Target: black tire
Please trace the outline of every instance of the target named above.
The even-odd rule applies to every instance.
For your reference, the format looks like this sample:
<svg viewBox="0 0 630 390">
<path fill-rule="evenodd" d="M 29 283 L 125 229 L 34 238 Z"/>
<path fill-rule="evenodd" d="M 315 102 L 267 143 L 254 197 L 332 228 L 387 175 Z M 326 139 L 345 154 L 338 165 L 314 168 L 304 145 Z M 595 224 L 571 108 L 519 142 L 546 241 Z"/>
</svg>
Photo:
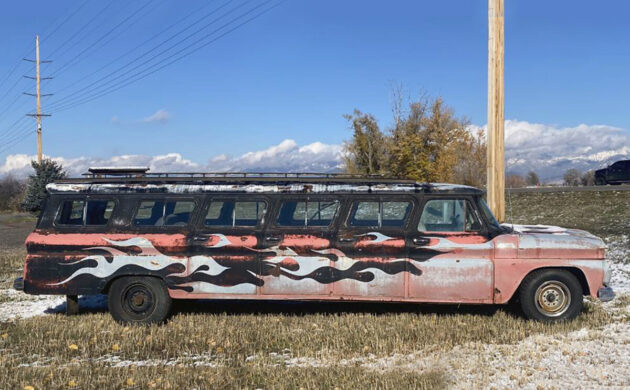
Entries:
<svg viewBox="0 0 630 390">
<path fill-rule="evenodd" d="M 582 310 L 583 304 L 583 289 L 578 279 L 571 272 L 564 270 L 550 269 L 531 272 L 523 281 L 519 290 L 519 296 L 522 311 L 527 318 L 545 322 L 555 322 L 571 320 L 577 317 Z"/>
<path fill-rule="evenodd" d="M 108 306 L 110 313 L 116 321 L 126 324 L 156 324 L 163 323 L 168 317 L 171 311 L 172 301 L 168 293 L 167 287 L 161 279 L 150 277 L 122 277 L 114 281 L 110 287 L 108 295 Z"/>
<path fill-rule="evenodd" d="M 595 185 L 600 186 L 606 185 L 606 180 L 603 178 L 599 177 L 595 179 Z"/>
</svg>

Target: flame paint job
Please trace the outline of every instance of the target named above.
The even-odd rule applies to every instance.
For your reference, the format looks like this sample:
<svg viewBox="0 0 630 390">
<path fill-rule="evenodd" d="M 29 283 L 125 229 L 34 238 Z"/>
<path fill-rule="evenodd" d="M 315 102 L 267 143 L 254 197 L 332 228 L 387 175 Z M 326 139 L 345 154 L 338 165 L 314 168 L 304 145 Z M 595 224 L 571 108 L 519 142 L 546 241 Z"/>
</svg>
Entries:
<svg viewBox="0 0 630 390">
<path fill-rule="evenodd" d="M 533 270 L 550 267 L 572 268 L 583 275 L 590 295 L 595 296 L 603 283 L 605 269 L 603 241 L 583 231 L 553 227 L 527 226 L 515 228 L 513 234 L 503 234 L 492 239 L 473 233 L 439 233 L 408 235 L 389 235 L 378 231 L 359 233 L 349 236 L 348 244 L 340 245 L 335 236 L 324 231 L 320 234 L 307 234 L 291 231 L 281 234 L 278 243 L 270 244 L 263 235 L 210 233 L 201 235 L 200 242 L 193 244 L 188 234 L 88 234 L 35 231 L 26 241 L 28 251 L 24 275 L 25 291 L 31 293 L 76 294 L 99 294 L 113 278 L 123 275 L 148 275 L 165 279 L 173 298 L 231 298 L 266 299 L 271 298 L 372 300 L 426 302 L 505 303 L 512 297 L 524 277 Z M 416 246 L 409 243 L 414 236 L 426 237 L 426 245 Z"/>
</svg>

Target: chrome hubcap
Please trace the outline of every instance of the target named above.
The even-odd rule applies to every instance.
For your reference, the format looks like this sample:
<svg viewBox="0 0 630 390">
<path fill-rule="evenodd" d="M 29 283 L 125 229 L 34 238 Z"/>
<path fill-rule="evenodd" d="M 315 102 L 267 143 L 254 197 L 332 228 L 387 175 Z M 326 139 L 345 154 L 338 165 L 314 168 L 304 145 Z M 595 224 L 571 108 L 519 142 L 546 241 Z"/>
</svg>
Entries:
<svg viewBox="0 0 630 390">
<path fill-rule="evenodd" d="M 536 306 L 539 311 L 547 316 L 554 317 L 558 317 L 567 311 L 571 301 L 571 295 L 569 289 L 564 283 L 557 281 L 548 281 L 539 286 L 536 291 L 535 300 Z"/>
</svg>

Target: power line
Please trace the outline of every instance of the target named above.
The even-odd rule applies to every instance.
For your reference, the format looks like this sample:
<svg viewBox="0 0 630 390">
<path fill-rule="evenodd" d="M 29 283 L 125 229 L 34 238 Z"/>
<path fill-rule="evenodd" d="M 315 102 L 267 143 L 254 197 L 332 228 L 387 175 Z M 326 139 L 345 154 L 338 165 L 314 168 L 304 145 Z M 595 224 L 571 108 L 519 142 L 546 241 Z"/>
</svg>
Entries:
<svg viewBox="0 0 630 390">
<path fill-rule="evenodd" d="M 148 0 L 144 5 L 137 9 L 96 40 L 90 44 L 88 46 L 57 69 L 52 72 L 55 77 L 70 67 L 75 65 L 85 58 L 87 52 L 96 50 L 104 46 L 119 36 L 134 25 L 130 24 L 111 39 L 99 45 L 98 44 L 113 33 L 113 32 L 132 19 L 154 2 L 152 0 Z M 141 15 L 143 17 L 159 8 L 160 5 L 149 8 L 149 12 Z M 164 0 L 159 3 L 164 4 Z"/>
<path fill-rule="evenodd" d="M 228 0 L 226 3 L 204 15 L 191 24 L 165 40 L 150 49 L 145 51 L 140 55 L 136 57 L 122 66 L 91 83 L 56 101 L 52 105 L 58 105 L 76 97 L 75 95 L 84 95 L 94 92 L 91 88 L 101 82 L 115 75 L 131 65 L 145 57 L 183 33 L 227 6 L 235 0 Z M 216 19 L 205 25 L 193 33 L 187 36 L 165 50 L 150 58 L 148 61 L 150 61 L 177 45 L 193 36 L 199 32 L 213 24 L 216 20 Z M 118 79 L 141 66 L 147 63 L 146 61 L 119 75 L 99 86 L 99 88 L 110 83 L 114 80 Z M 238 6 L 228 13 L 237 9 L 252 1 L 253 0 L 247 0 L 247 1 Z"/>
<path fill-rule="evenodd" d="M 72 12 L 62 21 L 55 26 L 55 22 L 61 20 L 61 16 L 54 20 L 45 30 L 43 41 L 48 39 L 51 37 L 84 7 L 89 1 L 85 1 Z M 7 75 L 0 84 L 1 88 L 6 81 L 10 79 L 11 77 L 23 62 L 23 58 L 30 56 L 33 52 L 35 48 L 31 48 L 26 51 L 24 55 L 20 57 L 16 64 Z M 0 103 L 23 79 L 22 77 L 18 77 L 11 87 L 7 89 L 0 99 Z M 15 103 L 23 94 L 18 94 L 14 100 L 0 113 L 1 118 Z M 35 66 L 34 64 L 33 67 L 29 69 L 29 73 Z M 46 32 L 52 29 L 50 33 Z"/>
<path fill-rule="evenodd" d="M 91 101 L 121 89 L 129 85 L 141 80 L 178 61 L 213 43 L 241 27 L 249 23 L 282 4 L 284 0 L 281 1 L 272 6 L 267 8 L 226 31 L 215 38 L 196 47 L 192 50 L 176 58 L 157 68 L 152 70 L 148 73 L 142 74 L 144 71 L 135 74 L 118 84 L 113 86 L 109 89 L 88 97 L 80 101 L 69 104 L 55 109 L 56 112 L 64 111 L 73 108 Z M 273 0 L 268 0 L 259 6 L 236 18 L 215 31 L 220 30 L 234 21 L 239 19 L 255 10 L 256 9 L 272 1 Z M 171 58 L 176 55 L 189 48 L 194 45 L 190 45 L 166 58 L 167 59 Z M 132 78 L 140 75 L 141 76 L 134 79 Z M 154 65 L 159 65 L 159 63 Z"/>
<path fill-rule="evenodd" d="M 162 30 L 156 34 L 137 45 L 108 63 L 97 69 L 78 79 L 72 83 L 58 90 L 57 93 L 64 91 L 74 86 L 80 82 L 94 75 L 99 73 L 108 67 L 113 64 L 137 50 L 148 43 L 154 40 L 158 37 L 171 29 L 177 25 L 184 20 L 188 19 L 191 16 L 198 13 L 203 9 L 209 6 L 212 2 L 208 1 L 204 2 L 202 6 L 192 11 L 188 14 L 169 25 L 166 29 Z"/>
<path fill-rule="evenodd" d="M 111 0 L 87 22 L 78 30 L 67 39 L 59 46 L 54 49 L 48 56 L 52 57 L 62 48 L 70 42 L 71 42 L 78 36 L 87 28 L 92 25 L 94 20 L 103 15 L 108 8 L 113 5 L 116 0 Z M 66 49 L 62 54 L 68 51 Z M 59 57 L 62 55 L 58 56 Z"/>
</svg>

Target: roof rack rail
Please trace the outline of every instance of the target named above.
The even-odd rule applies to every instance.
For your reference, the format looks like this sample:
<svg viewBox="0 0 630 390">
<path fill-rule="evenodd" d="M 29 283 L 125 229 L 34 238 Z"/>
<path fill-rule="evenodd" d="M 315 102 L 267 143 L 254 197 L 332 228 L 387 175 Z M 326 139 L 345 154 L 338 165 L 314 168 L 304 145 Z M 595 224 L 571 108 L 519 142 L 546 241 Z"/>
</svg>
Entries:
<svg viewBox="0 0 630 390">
<path fill-rule="evenodd" d="M 396 178 L 388 177 L 384 175 L 370 175 L 339 173 L 296 172 L 149 172 L 149 168 L 141 167 L 99 167 L 97 168 L 89 168 L 88 172 L 82 175 L 87 178 L 113 178 L 130 177 L 152 178 L 207 179 L 219 178 L 224 179 L 254 179 L 273 178 L 280 179 L 284 178 L 289 179 L 391 179 L 396 180 Z"/>
<path fill-rule="evenodd" d="M 83 176 L 92 177 L 133 177 L 144 176 L 148 172 L 150 168 L 146 167 L 134 166 L 129 166 L 127 167 L 92 167 L 88 168 L 88 173 L 84 173 Z"/>
</svg>

